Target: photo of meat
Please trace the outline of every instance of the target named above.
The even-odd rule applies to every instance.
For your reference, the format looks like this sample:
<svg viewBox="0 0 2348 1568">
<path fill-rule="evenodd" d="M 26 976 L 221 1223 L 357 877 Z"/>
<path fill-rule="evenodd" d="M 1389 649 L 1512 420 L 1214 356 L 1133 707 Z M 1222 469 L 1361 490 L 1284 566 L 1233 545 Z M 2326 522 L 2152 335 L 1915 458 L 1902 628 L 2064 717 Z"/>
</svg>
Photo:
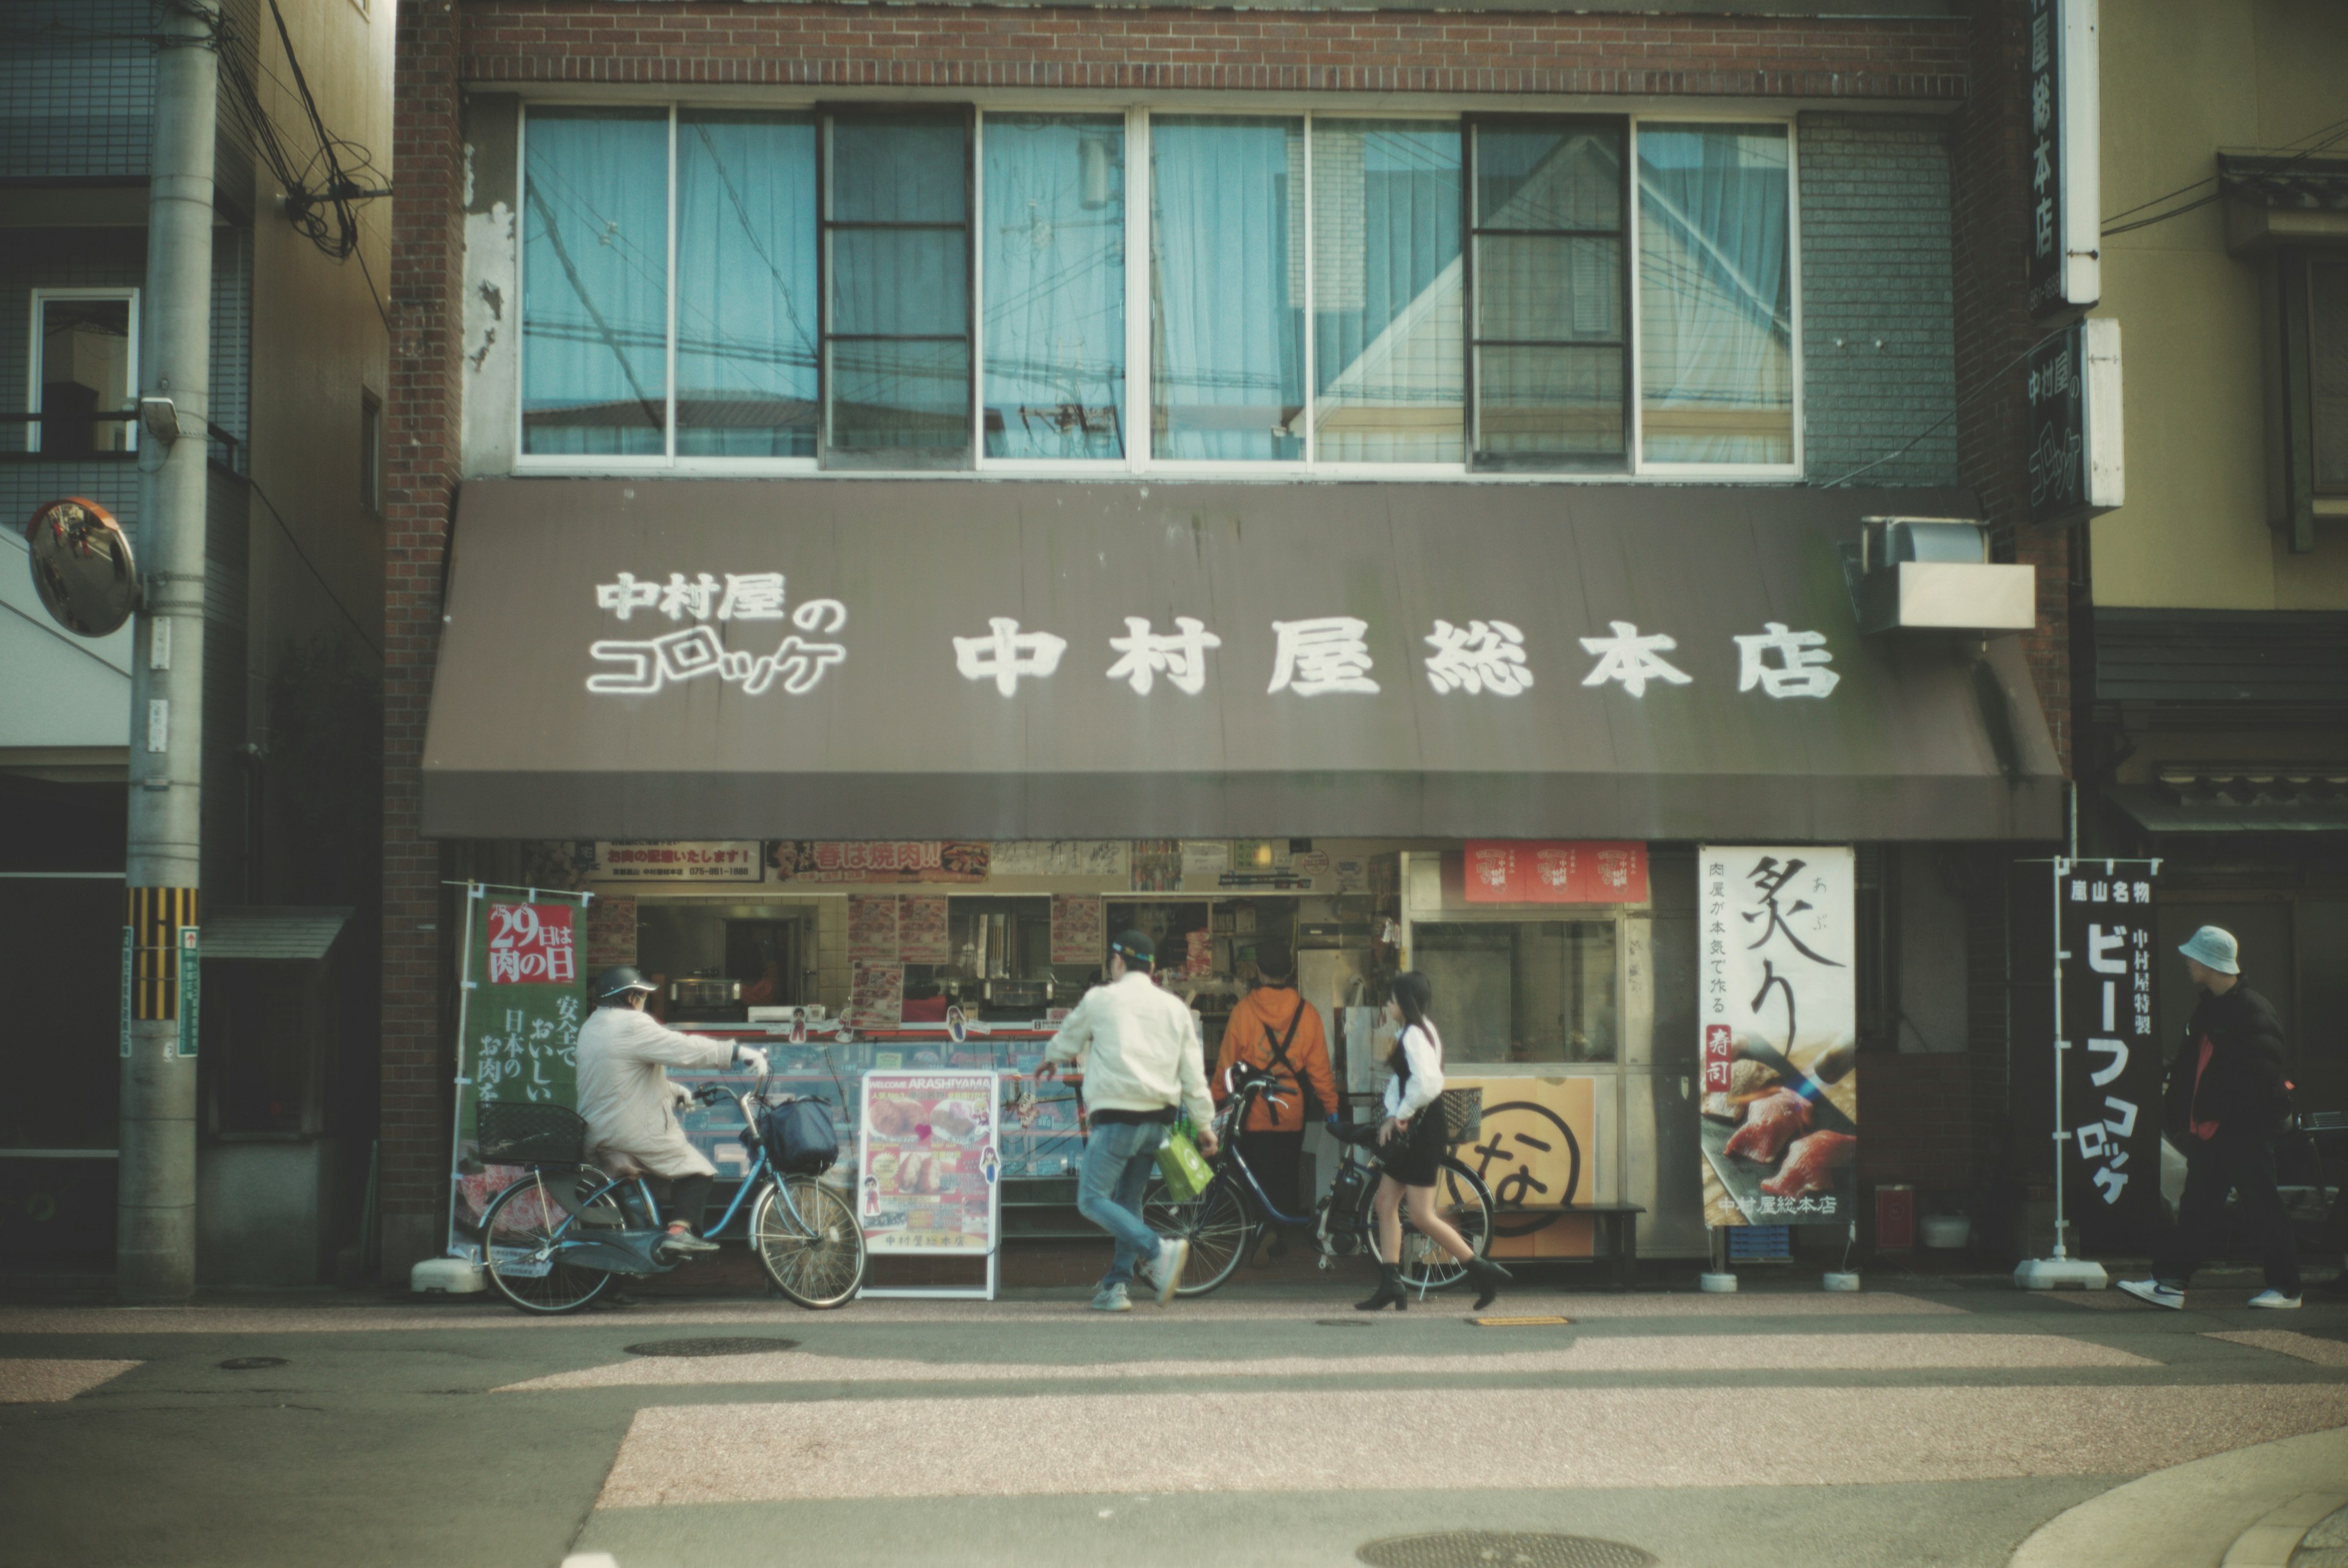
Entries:
<svg viewBox="0 0 2348 1568">
<path fill-rule="evenodd" d="M 898 935 L 901 961 L 907 964 L 944 965 L 952 960 L 948 925 L 948 901 L 944 896 L 908 895 L 900 899 Z"/>
<path fill-rule="evenodd" d="M 1757 1035 L 1741 1035 L 1735 1040 L 1728 1090 L 1705 1095 L 1700 1132 L 1706 1161 L 1705 1205 L 1707 1225 L 1838 1223 L 1854 1217 L 1857 1108 L 1854 1042 L 1847 1038 L 1800 1050 L 1790 1059 Z"/>
</svg>

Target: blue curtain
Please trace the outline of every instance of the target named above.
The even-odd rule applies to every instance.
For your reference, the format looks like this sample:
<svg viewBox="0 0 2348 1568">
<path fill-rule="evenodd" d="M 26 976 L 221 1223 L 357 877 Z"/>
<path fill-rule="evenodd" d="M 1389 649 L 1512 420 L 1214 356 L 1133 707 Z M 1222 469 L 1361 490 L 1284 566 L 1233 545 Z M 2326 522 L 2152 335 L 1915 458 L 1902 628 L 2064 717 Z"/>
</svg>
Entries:
<svg viewBox="0 0 2348 1568">
<path fill-rule="evenodd" d="M 1460 261 L 1461 146 L 1458 125 L 1412 121 L 1316 121 L 1312 124 L 1316 457 L 1323 461 L 1458 462 L 1463 455 L 1462 269 Z"/>
<path fill-rule="evenodd" d="M 543 109 L 529 113 L 526 132 L 523 302 L 523 439 L 525 452 L 588 455 L 658 455 L 665 450 L 667 272 L 667 112 L 663 110 Z"/>
<path fill-rule="evenodd" d="M 1788 141 L 1782 125 L 1642 125 L 1637 131 L 1638 158 L 1643 452 L 1650 462 L 1785 464 L 1793 460 Z"/>
<path fill-rule="evenodd" d="M 831 406 L 829 449 L 835 457 L 857 453 L 875 465 L 942 466 L 966 460 L 970 444 L 971 398 L 967 121 L 959 110 L 949 113 L 839 114 L 830 122 L 829 181 L 828 395 Z"/>
<path fill-rule="evenodd" d="M 1293 203 L 1302 195 L 1303 122 L 1296 118 L 1175 117 L 1152 119 L 1154 455 L 1176 459 L 1293 460 L 1303 456 L 1303 221 Z"/>
<path fill-rule="evenodd" d="M 677 451 L 681 456 L 808 456 L 815 454 L 818 330 L 815 120 L 811 114 L 683 111 L 678 125 Z"/>
<path fill-rule="evenodd" d="M 988 116 L 983 129 L 984 447 L 990 456 L 1022 458 L 1116 458 L 1124 455 L 1124 138 L 1121 119 L 1103 117 Z"/>
</svg>

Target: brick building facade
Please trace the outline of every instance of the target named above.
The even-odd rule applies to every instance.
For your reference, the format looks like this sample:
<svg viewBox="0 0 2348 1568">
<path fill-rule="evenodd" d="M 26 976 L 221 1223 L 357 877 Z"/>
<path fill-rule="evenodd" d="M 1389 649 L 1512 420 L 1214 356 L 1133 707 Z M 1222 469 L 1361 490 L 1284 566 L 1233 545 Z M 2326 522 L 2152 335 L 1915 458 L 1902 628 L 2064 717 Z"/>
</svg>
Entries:
<svg viewBox="0 0 2348 1568">
<path fill-rule="evenodd" d="M 438 1251 L 447 1196 L 452 1003 L 450 878 L 525 875 L 521 844 L 425 834 L 425 758 L 456 511 L 467 485 L 529 468 L 467 441 L 468 400 L 483 396 L 469 371 L 510 352 L 523 327 L 519 300 L 467 268 L 489 198 L 474 188 L 511 135 L 512 103 L 810 105 L 901 101 L 1259 112 L 1639 115 L 1781 121 L 1798 143 L 1799 462 L 1755 487 L 1835 492 L 1846 482 L 1934 498 L 1968 491 L 2003 558 L 2038 567 L 2039 625 L 2025 636 L 2028 676 L 2057 759 L 2067 757 L 2068 556 L 2063 534 L 2034 531 L 2020 519 L 2021 414 L 2011 362 L 2033 337 L 2022 304 L 2021 5 L 2005 0 L 1871 7 L 1914 15 L 1758 16 L 1711 3 L 1661 15 L 1604 6 L 1472 10 L 850 5 L 424 0 L 400 11 L 391 389 L 387 406 L 383 1122 L 386 1270 Z M 1881 1138 L 1863 1146 L 1861 1180 L 1906 1180 L 1980 1204 L 2002 1162 L 2013 1035 L 2005 886 L 2008 861 L 2034 846 L 2022 832 L 2003 843 L 1892 844 L 1860 876 L 1879 929 L 1916 978 L 1860 1020 L 1861 1050 L 1883 1057 Z"/>
</svg>

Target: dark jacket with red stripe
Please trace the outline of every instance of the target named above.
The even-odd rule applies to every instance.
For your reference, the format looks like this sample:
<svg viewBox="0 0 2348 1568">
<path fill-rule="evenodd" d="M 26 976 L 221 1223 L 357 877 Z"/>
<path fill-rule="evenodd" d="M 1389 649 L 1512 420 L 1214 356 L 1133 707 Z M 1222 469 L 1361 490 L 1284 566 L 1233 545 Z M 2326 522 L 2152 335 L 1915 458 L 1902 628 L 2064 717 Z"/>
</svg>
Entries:
<svg viewBox="0 0 2348 1568">
<path fill-rule="evenodd" d="M 2235 1133 L 2266 1138 L 2280 1132 L 2289 1104 L 2284 1071 L 2285 1047 L 2280 1020 L 2271 1004 L 2261 995 L 2239 983 L 2222 995 L 2205 992 L 2197 1005 L 2179 1051 L 2169 1068 L 2164 1108 L 2164 1132 L 2180 1149 L 2191 1147 L 2193 1123 L 2216 1122 L 2221 1137 Z M 2195 1085 L 2200 1042 L 2206 1036 L 2212 1044 L 2212 1057 Z"/>
</svg>

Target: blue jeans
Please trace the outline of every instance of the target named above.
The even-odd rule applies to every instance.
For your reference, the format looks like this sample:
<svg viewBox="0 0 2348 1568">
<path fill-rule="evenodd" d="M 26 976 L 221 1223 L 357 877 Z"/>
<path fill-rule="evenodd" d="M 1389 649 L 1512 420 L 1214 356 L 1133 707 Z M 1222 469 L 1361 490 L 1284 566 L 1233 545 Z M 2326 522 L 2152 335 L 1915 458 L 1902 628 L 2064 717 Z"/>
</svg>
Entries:
<svg viewBox="0 0 2348 1568">
<path fill-rule="evenodd" d="M 1090 1130 L 1080 1171 L 1077 1206 L 1084 1217 L 1108 1232 L 1117 1243 L 1111 1266 L 1099 1283 L 1102 1289 L 1129 1283 L 1139 1262 L 1154 1259 L 1161 1242 L 1138 1212 L 1167 1128 L 1160 1123 L 1106 1123 L 1096 1122 Z"/>
</svg>

